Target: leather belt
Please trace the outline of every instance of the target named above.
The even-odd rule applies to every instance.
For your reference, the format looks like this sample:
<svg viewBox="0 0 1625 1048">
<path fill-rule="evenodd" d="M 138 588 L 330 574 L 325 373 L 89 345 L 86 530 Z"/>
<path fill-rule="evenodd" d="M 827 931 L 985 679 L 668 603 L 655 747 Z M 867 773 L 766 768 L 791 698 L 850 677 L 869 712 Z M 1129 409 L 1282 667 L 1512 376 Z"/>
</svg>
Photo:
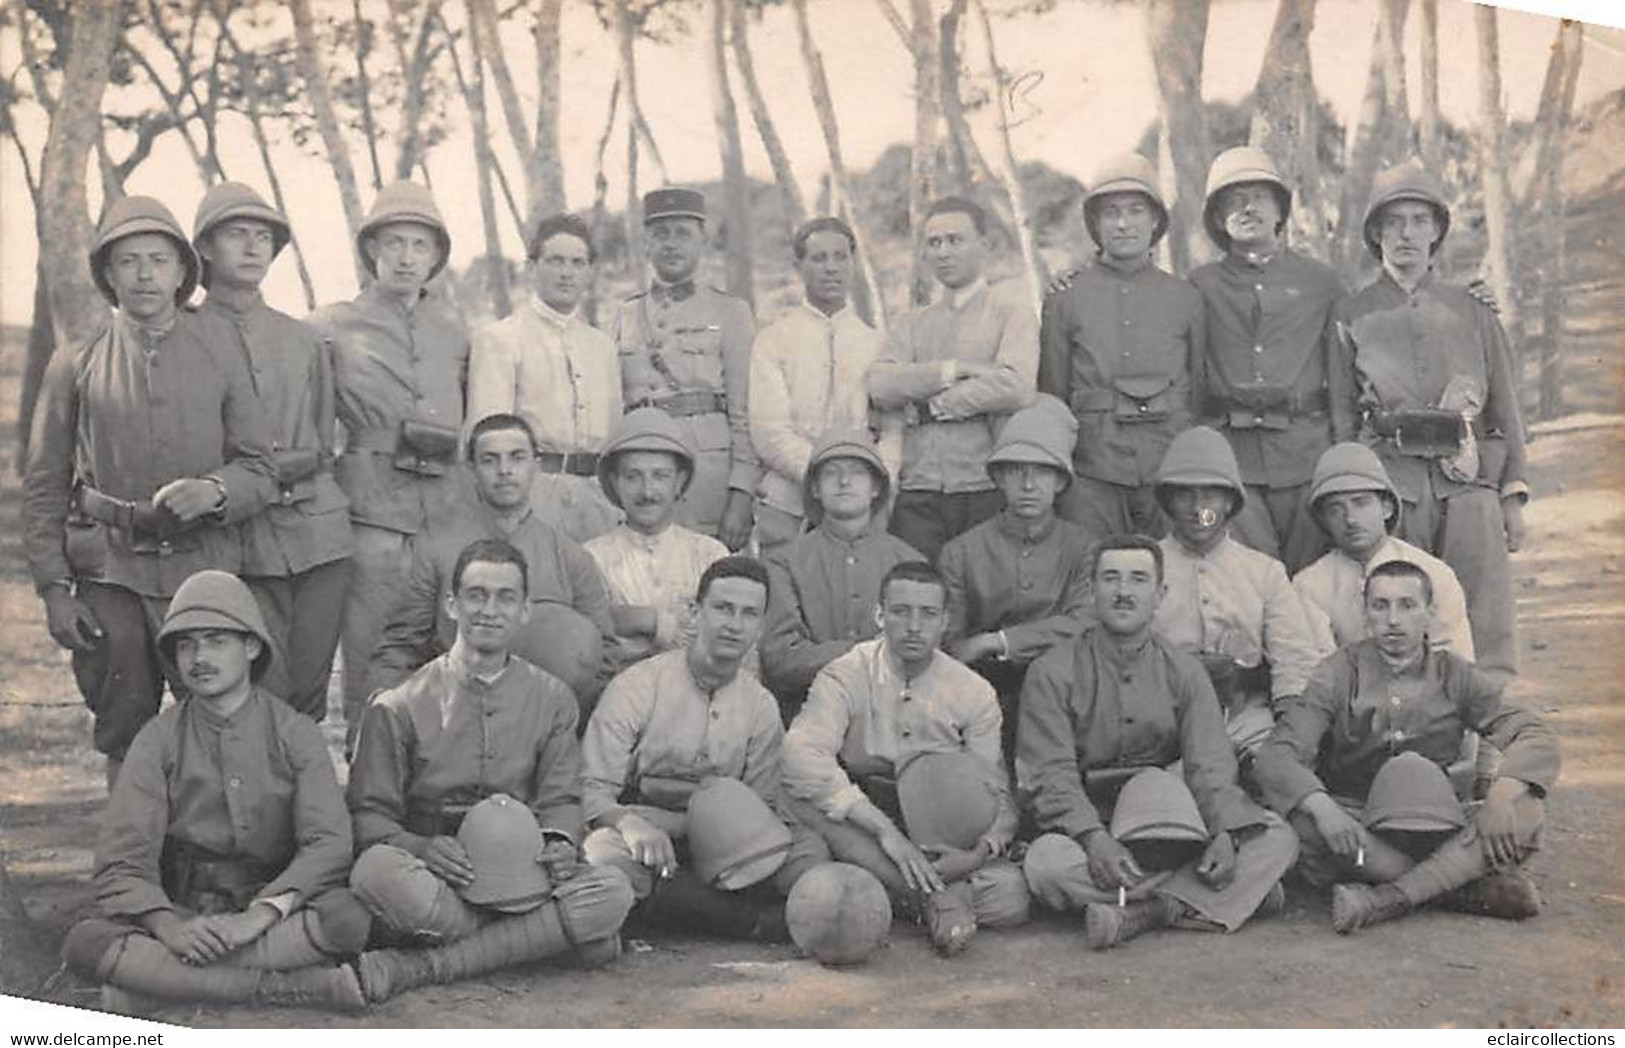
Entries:
<svg viewBox="0 0 1625 1048">
<path fill-rule="evenodd" d="M 393 454 L 399 442 L 399 428 L 377 428 L 362 430 L 348 434 L 346 450 Z"/>
<path fill-rule="evenodd" d="M 1323 387 L 1304 392 L 1293 394 L 1283 406 L 1290 416 L 1296 417 L 1306 415 L 1323 414 L 1329 410 L 1329 392 Z M 1221 396 L 1213 395 L 1205 399 L 1204 411 L 1207 416 L 1220 417 L 1236 414 L 1247 414 L 1256 410 L 1253 406 Z"/>
<path fill-rule="evenodd" d="M 82 482 L 76 489 L 75 503 L 80 512 L 91 519 L 122 530 L 137 552 L 172 552 L 169 544 L 172 540 L 198 528 L 205 522 L 203 518 L 189 522 L 182 522 L 169 510 L 155 505 L 149 500 L 132 501 L 119 499 L 105 494 Z"/>
<path fill-rule="evenodd" d="M 1387 412 L 1376 411 L 1368 413 L 1366 417 L 1374 433 L 1380 437 L 1392 439 L 1398 435 L 1405 424 L 1408 412 L 1402 411 Z M 1475 437 L 1480 439 L 1496 434 L 1485 425 L 1481 416 L 1474 416 L 1466 421 Z"/>
<path fill-rule="evenodd" d="M 649 397 L 630 403 L 626 407 L 627 411 L 650 406 L 659 408 L 676 418 L 688 417 L 726 412 L 727 402 L 725 395 L 712 391 L 694 390 Z"/>
<path fill-rule="evenodd" d="M 543 451 L 537 454 L 536 461 L 541 472 L 551 474 L 564 474 L 583 477 L 597 476 L 599 455 L 593 452 L 572 452 L 564 453 Z"/>
</svg>

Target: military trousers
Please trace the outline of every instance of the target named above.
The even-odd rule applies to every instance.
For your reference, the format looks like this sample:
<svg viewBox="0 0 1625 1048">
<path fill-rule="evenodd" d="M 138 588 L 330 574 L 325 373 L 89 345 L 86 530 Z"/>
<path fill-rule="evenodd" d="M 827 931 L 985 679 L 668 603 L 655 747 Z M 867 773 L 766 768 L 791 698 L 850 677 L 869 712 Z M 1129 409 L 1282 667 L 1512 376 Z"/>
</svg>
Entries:
<svg viewBox="0 0 1625 1048">
<path fill-rule="evenodd" d="M 351 560 L 349 591 L 343 605 L 341 632 L 343 709 L 346 725 L 347 750 L 352 749 L 368 697 L 367 682 L 370 659 L 380 642 L 387 618 L 402 593 L 411 565 L 410 535 L 354 521 L 353 528 L 355 547 Z"/>
<path fill-rule="evenodd" d="M 166 676 L 176 697 L 186 694 L 176 668 L 163 657 L 155 642 L 171 598 L 144 596 L 118 585 L 82 579 L 78 585 L 78 599 L 92 612 L 104 633 L 98 645 L 87 651 L 73 651 L 72 666 L 78 688 L 94 718 L 93 743 L 95 749 L 115 761 L 121 761 L 141 727 L 160 711 Z"/>
<path fill-rule="evenodd" d="M 776 550 L 782 549 L 802 534 L 805 526 L 805 517 L 793 514 L 758 500 L 755 509 L 755 521 L 754 536 L 757 548 L 756 556 L 764 558 Z"/>
<path fill-rule="evenodd" d="M 245 576 L 245 581 L 255 596 L 273 641 L 274 657 L 260 684 L 298 711 L 319 722 L 326 717 L 329 686 L 351 575 L 351 562 L 347 557 L 288 576 Z"/>
<path fill-rule="evenodd" d="M 1330 549 L 1328 539 L 1314 520 L 1306 501 L 1311 486 L 1307 483 L 1287 486 L 1246 485 L 1246 501 L 1232 524 L 1232 535 L 1244 545 L 1282 561 L 1289 577 L 1312 563 Z"/>
<path fill-rule="evenodd" d="M 937 562 L 941 549 L 947 542 L 977 525 L 997 515 L 1003 507 L 1003 496 L 996 490 L 954 493 L 904 490 L 897 494 L 889 525 L 889 532 L 907 543 L 933 564 Z"/>
<path fill-rule="evenodd" d="M 1057 515 L 1084 528 L 1094 543 L 1116 534 L 1137 533 L 1159 538 L 1167 533 L 1166 519 L 1155 499 L 1153 484 L 1125 485 L 1079 475 L 1058 495 L 1055 503 Z"/>
</svg>

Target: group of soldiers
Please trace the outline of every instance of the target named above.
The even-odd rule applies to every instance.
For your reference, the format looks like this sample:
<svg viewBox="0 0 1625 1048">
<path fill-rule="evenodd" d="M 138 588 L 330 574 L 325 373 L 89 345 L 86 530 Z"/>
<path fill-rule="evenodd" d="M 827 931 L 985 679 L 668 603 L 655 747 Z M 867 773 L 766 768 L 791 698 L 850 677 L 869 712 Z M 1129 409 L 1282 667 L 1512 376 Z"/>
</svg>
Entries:
<svg viewBox="0 0 1625 1048">
<path fill-rule="evenodd" d="M 708 245 L 704 197 L 684 188 L 648 193 L 643 209 L 653 280 L 599 331 L 576 315 L 597 259 L 588 226 L 569 214 L 542 220 L 527 243 L 529 296 L 471 337 L 433 281 L 452 240 L 428 191 L 404 181 L 382 189 L 355 242 L 372 280 L 357 297 L 298 321 L 266 305 L 258 288 L 291 233 L 288 219 L 240 183 L 208 190 L 189 238 L 158 200 L 128 196 L 107 208 L 88 261 L 113 316 L 104 333 L 53 358 L 33 424 L 23 503 L 33 580 L 91 711 L 111 793 L 93 878 L 97 913 L 69 932 L 66 961 L 112 996 L 304 1003 L 357 1010 L 411 988 L 550 957 L 589 967 L 615 960 L 623 925 L 800 945 L 826 961 L 859 958 L 892 913 L 918 922 L 945 956 L 1041 907 L 1079 913 L 1089 946 L 1104 950 L 1157 927 L 1226 931 L 1283 910 L 1288 870 L 1331 892 L 1331 925 L 1344 934 L 1432 904 L 1521 919 L 1541 905 L 1526 872 L 1560 762 L 1553 732 L 1501 695 L 1517 668 L 1508 557 L 1523 537 L 1524 451 L 1508 345 L 1493 309 L 1434 271 L 1451 219 L 1443 186 L 1414 164 L 1381 174 L 1363 226 L 1380 274 L 1351 296 L 1330 269 L 1285 244 L 1292 192 L 1263 152 L 1242 146 L 1214 160 L 1203 222 L 1224 257 L 1180 279 L 1153 264 L 1169 216 L 1150 162 L 1133 154 L 1106 163 L 1081 205 L 1098 258 L 1053 285 L 1038 317 L 1014 283 L 988 284 L 989 218 L 968 198 L 933 203 L 921 237 L 941 293 L 883 338 L 849 304 L 856 241 L 840 218 L 816 217 L 792 237 L 805 300 L 758 331 L 746 304 L 695 279 Z M 343 791 L 318 727 L 340 647 L 348 777 Z"/>
</svg>

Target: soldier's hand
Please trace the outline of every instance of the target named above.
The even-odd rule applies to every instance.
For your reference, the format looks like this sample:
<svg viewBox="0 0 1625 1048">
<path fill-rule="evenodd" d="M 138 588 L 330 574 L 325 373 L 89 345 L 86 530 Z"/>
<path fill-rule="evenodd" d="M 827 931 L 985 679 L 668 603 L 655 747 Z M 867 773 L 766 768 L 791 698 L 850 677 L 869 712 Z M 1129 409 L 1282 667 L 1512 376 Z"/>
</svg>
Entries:
<svg viewBox="0 0 1625 1048">
<path fill-rule="evenodd" d="M 223 488 L 214 481 L 202 478 L 181 478 L 166 484 L 155 493 L 152 499 L 153 504 L 166 509 L 183 523 L 192 521 L 219 510 L 223 504 Z"/>
<path fill-rule="evenodd" d="M 949 653 L 957 660 L 968 664 L 999 654 L 1002 650 L 1002 645 L 997 633 L 980 633 L 961 639 L 949 647 Z"/>
<path fill-rule="evenodd" d="M 89 607 L 68 591 L 58 586 L 53 586 L 44 594 L 49 633 L 58 644 L 70 650 L 85 651 L 94 649 L 105 637 L 104 631 Z"/>
<path fill-rule="evenodd" d="M 240 913 L 215 915 L 202 918 L 227 948 L 228 952 L 233 951 L 256 940 L 281 918 L 280 911 L 268 903 L 255 903 L 247 910 Z"/>
<path fill-rule="evenodd" d="M 1073 266 L 1054 275 L 1044 289 L 1044 296 L 1048 296 L 1068 289 L 1081 271 L 1081 267 Z"/>
<path fill-rule="evenodd" d="M 1498 779 L 1478 811 L 1475 823 L 1481 842 L 1485 860 L 1492 869 L 1516 864 L 1521 856 L 1521 828 L 1515 803 L 1527 788 L 1521 782 L 1511 779 Z"/>
<path fill-rule="evenodd" d="M 944 880 L 930 860 L 921 850 L 899 831 L 893 828 L 879 835 L 878 842 L 882 850 L 898 868 L 906 884 L 911 890 L 922 893 L 931 893 L 945 889 Z"/>
<path fill-rule="evenodd" d="M 753 498 L 748 493 L 734 489 L 730 489 L 725 507 L 719 524 L 718 537 L 730 551 L 736 552 L 744 548 L 750 537 L 753 524 Z"/>
<path fill-rule="evenodd" d="M 555 885 L 566 882 L 576 876 L 581 866 L 576 846 L 568 840 L 555 838 L 547 841 L 537 859 L 538 863 L 544 867 L 550 879 Z"/>
<path fill-rule="evenodd" d="M 655 871 L 663 878 L 669 877 L 678 866 L 673 842 L 666 832 L 635 813 L 627 813 L 616 825 L 633 858 L 639 863 Z"/>
<path fill-rule="evenodd" d="M 1118 888 L 1133 888 L 1146 876 L 1128 849 L 1104 830 L 1100 829 L 1089 834 L 1083 843 L 1087 855 L 1091 876 L 1097 886 L 1103 889 Z"/>
<path fill-rule="evenodd" d="M 1196 871 L 1199 878 L 1210 888 L 1222 890 L 1230 885 L 1236 875 L 1236 853 L 1234 841 L 1229 831 L 1221 831 L 1209 844 L 1204 851 Z"/>
<path fill-rule="evenodd" d="M 211 923 L 210 918 L 198 916 L 167 927 L 159 936 L 166 947 L 186 963 L 199 966 L 211 964 L 230 951 L 230 947 Z"/>
<path fill-rule="evenodd" d="M 465 849 L 455 838 L 441 834 L 430 839 L 423 855 L 424 864 L 438 877 L 454 887 L 461 888 L 471 884 L 474 878 L 474 870 Z"/>
<path fill-rule="evenodd" d="M 1316 793 L 1305 799 L 1302 805 L 1312 818 L 1320 835 L 1332 852 L 1351 863 L 1356 860 L 1364 846 L 1365 828 L 1326 793 Z"/>
<path fill-rule="evenodd" d="M 1507 549 L 1510 552 L 1517 552 L 1522 546 L 1525 536 L 1525 526 L 1523 516 L 1523 501 L 1519 496 L 1502 500 L 1502 506 Z"/>
<path fill-rule="evenodd" d="M 1481 277 L 1469 282 L 1466 289 L 1475 300 L 1498 315 L 1500 314 L 1500 305 L 1492 289 Z"/>
<path fill-rule="evenodd" d="M 944 883 L 949 883 L 963 878 L 980 868 L 988 861 L 989 855 L 982 843 L 975 848 L 969 849 L 959 849 L 944 845 L 923 848 L 922 851 L 930 858 L 933 868 Z"/>
</svg>

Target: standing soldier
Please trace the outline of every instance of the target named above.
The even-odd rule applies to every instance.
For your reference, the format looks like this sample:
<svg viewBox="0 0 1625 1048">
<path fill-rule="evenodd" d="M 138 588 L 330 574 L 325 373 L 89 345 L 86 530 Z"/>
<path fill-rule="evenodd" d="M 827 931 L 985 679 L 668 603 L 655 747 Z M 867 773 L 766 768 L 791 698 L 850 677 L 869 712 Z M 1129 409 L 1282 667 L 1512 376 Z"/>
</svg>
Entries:
<svg viewBox="0 0 1625 1048">
<path fill-rule="evenodd" d="M 871 428 L 866 373 L 883 346 L 883 337 L 850 308 L 847 294 L 854 266 L 855 238 L 849 226 L 837 217 L 819 217 L 803 225 L 792 238 L 792 249 L 805 292 L 803 306 L 791 309 L 759 333 L 752 351 L 749 410 L 751 434 L 762 463 L 761 498 L 756 515 L 758 545 L 763 557 L 793 540 L 802 531 L 808 515 L 802 493 L 815 443 L 827 432 Z M 887 472 L 895 472 L 898 462 L 895 454 L 888 454 Z"/>
<path fill-rule="evenodd" d="M 366 696 L 367 668 L 398 586 L 410 567 L 409 540 L 432 517 L 453 510 L 460 490 L 456 461 L 469 347 L 460 319 L 448 303 L 429 294 L 426 285 L 446 264 L 451 238 L 429 192 L 411 182 L 397 182 L 381 190 L 357 237 L 357 250 L 374 281 L 352 301 L 326 307 L 311 318 L 331 341 L 337 389 L 337 413 L 347 436 L 337 467 L 338 481 L 350 499 L 355 545 L 351 588 L 344 607 L 341 638 L 347 746 L 352 749 Z"/>
<path fill-rule="evenodd" d="M 159 711 L 166 667 L 154 640 L 170 598 L 184 579 L 202 568 L 238 569 L 242 554 L 236 523 L 261 510 L 276 493 L 252 389 L 238 359 L 211 348 L 194 316 L 177 310 L 197 286 L 199 261 L 171 212 L 154 198 L 131 195 L 107 208 L 88 260 L 96 286 L 117 311 L 104 331 L 78 348 L 55 354 L 42 386 L 23 484 L 24 543 L 35 588 L 45 602 L 51 636 L 72 652 L 75 678 L 95 718 L 94 744 L 108 759 L 108 785 L 140 727 Z"/>
<path fill-rule="evenodd" d="M 275 653 L 266 683 L 269 690 L 317 721 L 323 720 L 347 583 L 352 539 L 347 499 L 333 478 L 334 386 L 330 349 L 306 325 L 265 304 L 259 288 L 271 264 L 291 238 L 289 221 L 247 185 L 227 181 L 210 189 L 199 206 L 192 240 L 202 260 L 201 281 L 208 294 L 196 317 L 212 346 L 242 354 L 269 439 L 278 492 L 271 506 L 242 525 L 243 575 L 268 621 Z"/>
<path fill-rule="evenodd" d="M 1159 462 L 1174 436 L 1189 425 L 1196 406 L 1192 382 L 1205 343 L 1204 308 L 1195 288 L 1155 266 L 1151 253 L 1168 228 L 1168 214 L 1149 160 L 1131 153 L 1105 164 L 1083 203 L 1084 223 L 1097 247 L 1098 262 L 1044 301 L 1037 389 L 1063 400 L 1078 418 L 1079 432 L 1071 458 L 1076 477 L 1058 499 L 1057 510 L 1063 518 L 1083 526 L 1094 540 L 1125 531 L 1161 536 L 1166 530 L 1151 490 Z"/>
<path fill-rule="evenodd" d="M 539 517 L 579 544 L 610 530 L 622 517 L 596 483 L 598 450 L 622 412 L 619 364 L 614 342 L 574 313 L 590 281 L 595 252 L 587 225 L 575 215 L 555 215 L 540 222 L 526 249 L 532 290 L 508 317 L 474 331 L 469 368 L 468 419 L 473 424 L 492 414 L 516 414 L 525 420 L 537 437 L 537 476 L 530 500 Z"/>
<path fill-rule="evenodd" d="M 905 428 L 898 492 L 891 521 L 892 532 L 934 562 L 944 543 L 1000 511 L 1001 499 L 985 469 L 999 420 L 1032 400 L 1038 357 L 1038 340 L 1033 313 L 1016 281 L 991 288 L 983 274 L 991 247 L 984 209 L 963 197 L 945 197 L 929 207 L 924 234 L 926 249 L 944 293 L 940 301 L 911 313 L 870 371 L 869 393 L 877 409 L 903 411 Z"/>
<path fill-rule="evenodd" d="M 650 242 L 655 285 L 623 302 L 615 319 L 614 339 L 619 348 L 623 399 L 627 411 L 653 405 L 679 420 L 687 442 L 697 450 L 692 482 L 681 516 L 682 522 L 721 540 L 730 550 L 742 549 L 750 537 L 754 497 L 761 469 L 749 433 L 747 394 L 754 322 L 747 303 L 694 279 L 706 245 L 705 202 L 701 194 L 691 189 L 672 188 L 652 191 L 643 198 L 645 229 Z"/>
<path fill-rule="evenodd" d="M 1528 497 L 1522 427 L 1508 340 L 1494 312 L 1467 289 L 1441 281 L 1432 273 L 1432 261 L 1449 230 L 1450 214 L 1440 182 L 1418 165 L 1406 165 L 1380 174 L 1363 224 L 1367 247 L 1382 262 L 1382 275 L 1351 299 L 1339 318 L 1356 379 L 1361 442 L 1374 447 L 1403 499 L 1400 536 L 1444 560 L 1455 571 L 1465 592 L 1478 662 L 1504 672 L 1516 672 L 1517 655 L 1509 553 L 1520 546 L 1524 532 L 1522 509 Z"/>
<path fill-rule="evenodd" d="M 1324 539 L 1303 503 L 1316 461 L 1333 441 L 1352 436 L 1351 382 L 1343 356 L 1330 352 L 1334 339 L 1333 311 L 1344 293 L 1332 269 L 1287 247 L 1283 236 L 1291 206 L 1291 192 L 1266 152 L 1246 145 L 1219 154 L 1209 171 L 1204 220 L 1208 235 L 1226 256 L 1189 274 L 1206 303 L 1206 338 L 1200 382 L 1209 395 L 1200 414 L 1229 437 L 1248 490 L 1236 527 L 1237 537 L 1247 545 L 1284 561 L 1289 573 L 1300 570 L 1324 550 Z"/>
</svg>

